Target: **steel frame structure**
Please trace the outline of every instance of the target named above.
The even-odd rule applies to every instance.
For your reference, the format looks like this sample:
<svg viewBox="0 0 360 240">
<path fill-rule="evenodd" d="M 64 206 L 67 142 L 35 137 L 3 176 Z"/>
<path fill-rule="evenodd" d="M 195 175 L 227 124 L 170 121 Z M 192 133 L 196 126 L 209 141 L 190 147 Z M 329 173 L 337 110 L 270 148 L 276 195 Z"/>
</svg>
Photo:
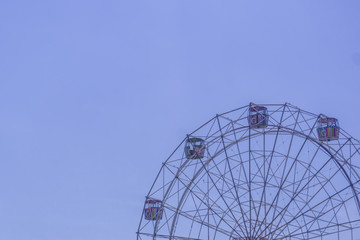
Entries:
<svg viewBox="0 0 360 240">
<path fill-rule="evenodd" d="M 268 108 L 269 118 L 267 128 L 251 128 L 247 122 L 250 104 L 222 114 L 218 114 L 186 137 L 163 164 L 146 197 L 148 199 L 157 199 L 162 201 L 163 213 L 162 219 L 147 222 L 142 215 L 137 232 L 137 240 L 153 239 L 204 240 L 226 239 L 233 240 L 316 239 L 360 239 L 360 142 L 341 129 L 339 139 L 332 141 L 319 141 L 316 131 L 317 120 L 324 115 L 317 115 L 300 109 L 290 104 L 257 104 Z M 205 140 L 206 146 L 205 157 L 196 159 L 187 159 L 182 148 L 189 137 L 199 137 Z"/>
</svg>

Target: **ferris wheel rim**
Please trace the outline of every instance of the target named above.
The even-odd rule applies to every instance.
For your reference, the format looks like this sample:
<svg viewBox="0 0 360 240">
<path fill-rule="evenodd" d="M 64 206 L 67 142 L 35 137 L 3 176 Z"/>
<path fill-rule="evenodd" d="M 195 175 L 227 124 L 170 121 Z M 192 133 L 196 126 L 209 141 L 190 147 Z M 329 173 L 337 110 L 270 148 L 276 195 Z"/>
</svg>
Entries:
<svg viewBox="0 0 360 240">
<path fill-rule="evenodd" d="M 346 173 L 346 170 L 342 166 L 335 155 L 342 155 L 337 153 L 340 149 L 334 154 L 329 149 L 330 146 L 312 136 L 313 132 L 312 130 L 307 134 L 298 131 L 281 125 L 281 120 L 278 125 L 269 125 L 269 127 L 278 128 L 277 133 L 282 132 L 286 132 L 303 138 L 310 141 L 311 143 L 316 144 L 334 160 L 341 169 L 342 172 L 346 175 L 346 179 L 351 186 L 352 187 L 354 196 L 357 202 L 358 211 L 360 211 L 360 202 L 352 181 Z M 169 237 L 172 239 L 172 235 L 174 232 L 177 218 L 182 205 L 185 198 L 191 185 L 194 184 L 196 179 L 211 161 L 212 161 L 222 152 L 226 151 L 226 147 L 222 148 L 212 156 L 214 157 L 208 159 L 204 165 L 198 171 L 190 182 L 186 189 L 182 195 L 181 200 L 175 213 L 172 221 L 172 225 Z M 246 108 L 246 106 L 240 108 L 217 115 L 208 121 L 199 128 L 188 135 L 184 139 L 162 165 L 158 174 L 147 196 L 150 196 L 154 185 L 158 178 L 161 172 L 174 153 L 178 150 L 189 137 L 189 135 L 192 135 L 201 128 L 218 117 L 237 110 Z M 191 159 L 187 159 L 178 170 L 168 188 L 168 192 L 169 191 L 176 180 L 176 175 L 181 174 L 181 170 L 187 166 L 187 163 L 191 161 Z M 295 108 L 299 111 L 301 111 L 312 114 L 313 118 L 314 117 L 320 118 L 321 114 L 317 115 L 300 109 L 296 107 Z M 263 131 L 258 131 L 254 134 L 260 135 L 264 135 L 270 132 L 265 130 Z M 288 106 L 295 107 L 287 103 L 282 105 L 280 104 L 275 104 L 273 105 L 287 107 Z M 350 136 L 347 140 L 344 145 L 352 139 L 358 141 L 354 138 Z M 226 133 L 228 134 L 241 128 L 236 128 L 231 131 Z M 169 193 L 167 192 L 162 199 L 165 200 Z M 250 126 L 246 127 L 244 125 L 243 129 L 248 128 L 250 134 Z M 238 140 L 233 142 L 232 145 L 242 140 L 238 139 Z M 156 226 L 154 230 L 154 236 L 156 236 Z M 249 137 L 250 139 L 252 135 L 248 135 L 243 138 Z M 138 229 L 140 230 L 141 221 Z M 267 106 L 270 104 L 262 104 Z M 229 147 L 230 143 L 226 146 Z M 156 221 L 156 225 L 159 223 Z"/>
<path fill-rule="evenodd" d="M 351 186 L 353 190 L 355 199 L 357 199 L 357 203 L 359 208 L 360 206 L 359 199 L 355 192 L 355 190 L 352 185 L 354 184 L 348 176 L 347 173 L 341 166 L 334 154 L 329 151 L 322 143 L 322 142 L 317 140 L 309 135 L 305 135 L 302 133 L 282 126 L 278 126 L 280 130 L 281 129 L 285 129 L 288 131 L 283 131 L 291 134 L 294 133 L 306 139 L 310 139 L 311 142 L 316 144 L 318 145 L 325 151 L 330 155 L 330 159 L 334 160 L 338 165 L 341 169 L 341 171 L 345 174 L 347 178 L 346 179 Z M 198 171 L 194 176 L 194 177 L 190 182 L 183 194 L 179 203 L 178 208 L 173 216 L 177 216 L 180 209 L 187 195 L 190 188 L 195 182 L 197 178 L 210 162 L 214 160 L 220 153 L 226 150 L 227 149 L 221 149 L 220 151 L 216 153 L 213 157 L 208 159 L 204 164 L 202 168 L 198 170 Z M 257 135 L 262 135 L 267 133 L 267 131 L 263 131 L 265 132 L 260 132 L 254 133 Z M 242 139 L 238 139 L 237 141 L 232 143 L 231 145 L 235 144 L 240 141 L 242 141 Z M 175 228 L 176 217 L 174 217 L 173 221 L 173 225 Z M 226 148 L 230 147 L 230 143 Z M 185 163 L 182 167 L 186 167 Z M 167 195 L 165 195 L 164 198 L 165 200 Z M 232 130 L 236 132 L 237 129 Z M 179 168 L 179 173 L 181 170 L 181 168 Z M 232 132 L 228 132 L 229 135 Z M 251 136 L 250 134 L 249 137 Z M 245 138 L 248 136 L 244 137 Z M 170 237 L 171 239 L 171 234 Z"/>
</svg>

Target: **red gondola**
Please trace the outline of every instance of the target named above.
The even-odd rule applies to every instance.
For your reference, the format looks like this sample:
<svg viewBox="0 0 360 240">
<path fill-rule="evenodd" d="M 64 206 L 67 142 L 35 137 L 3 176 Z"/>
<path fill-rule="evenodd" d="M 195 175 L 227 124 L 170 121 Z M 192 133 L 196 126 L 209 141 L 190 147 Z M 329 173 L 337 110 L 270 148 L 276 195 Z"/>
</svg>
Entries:
<svg viewBox="0 0 360 240">
<path fill-rule="evenodd" d="M 338 120 L 336 118 L 320 117 L 317 123 L 318 124 L 317 131 L 318 135 L 318 139 L 321 141 L 329 141 L 336 140 L 339 138 L 340 128 Z"/>
<path fill-rule="evenodd" d="M 145 203 L 144 214 L 146 220 L 161 220 L 162 218 L 163 212 L 162 201 L 154 199 L 147 199 Z"/>
<path fill-rule="evenodd" d="M 269 117 L 268 113 L 267 108 L 263 106 L 253 105 L 249 108 L 249 114 L 248 118 L 249 126 L 252 128 L 266 128 L 268 125 L 268 121 Z"/>
</svg>

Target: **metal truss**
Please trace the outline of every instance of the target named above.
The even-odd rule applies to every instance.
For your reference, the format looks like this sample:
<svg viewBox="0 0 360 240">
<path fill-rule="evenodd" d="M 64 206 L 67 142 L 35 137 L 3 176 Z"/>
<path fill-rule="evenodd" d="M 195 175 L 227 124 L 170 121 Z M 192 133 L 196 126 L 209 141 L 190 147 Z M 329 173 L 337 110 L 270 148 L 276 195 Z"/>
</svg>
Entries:
<svg viewBox="0 0 360 240">
<path fill-rule="evenodd" d="M 151 221 L 141 218 L 137 232 L 137 239 L 218 240 L 245 240 L 306 239 L 326 240 L 339 239 L 360 239 L 360 142 L 349 135 L 345 130 L 341 129 L 339 139 L 331 141 L 318 141 L 316 126 L 317 121 L 322 114 L 313 114 L 287 103 L 285 104 L 258 104 L 267 108 L 269 114 L 267 127 L 251 128 L 248 121 L 250 104 L 216 116 L 188 135 L 184 139 L 164 163 L 146 197 L 162 201 L 163 213 L 162 219 Z M 205 140 L 206 151 L 204 157 L 190 159 L 185 156 L 183 145 L 191 137 L 197 137 Z"/>
</svg>

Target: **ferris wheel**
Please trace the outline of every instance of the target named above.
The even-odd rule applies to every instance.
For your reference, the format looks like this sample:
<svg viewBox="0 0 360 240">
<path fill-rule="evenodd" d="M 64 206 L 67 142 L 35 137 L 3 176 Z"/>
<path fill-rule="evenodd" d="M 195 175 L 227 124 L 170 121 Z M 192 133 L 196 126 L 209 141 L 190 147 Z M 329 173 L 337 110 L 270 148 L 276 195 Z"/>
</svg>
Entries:
<svg viewBox="0 0 360 240">
<path fill-rule="evenodd" d="M 137 233 L 137 240 L 154 239 L 200 240 L 264 240 L 285 239 L 360 240 L 360 142 L 341 129 L 337 119 L 321 114 L 314 114 L 300 109 L 290 104 L 250 104 L 216 116 L 185 137 L 179 145 L 162 165 L 160 170 L 146 197 Z"/>
</svg>

